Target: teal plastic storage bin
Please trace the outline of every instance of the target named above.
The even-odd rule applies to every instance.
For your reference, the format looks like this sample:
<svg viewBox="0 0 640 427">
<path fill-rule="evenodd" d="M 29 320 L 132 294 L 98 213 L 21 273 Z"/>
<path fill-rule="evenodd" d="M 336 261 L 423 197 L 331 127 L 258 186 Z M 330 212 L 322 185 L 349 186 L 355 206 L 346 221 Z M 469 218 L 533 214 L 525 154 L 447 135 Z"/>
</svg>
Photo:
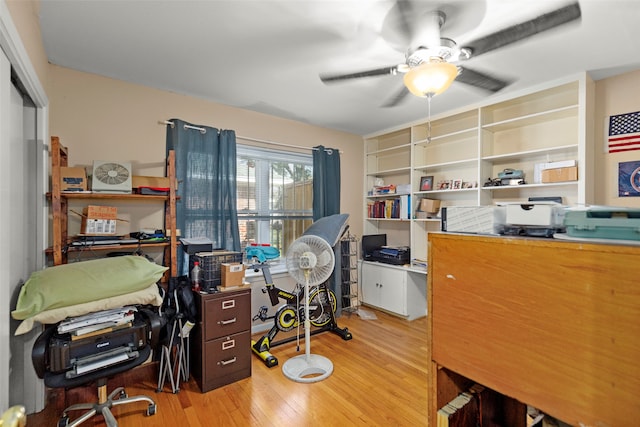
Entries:
<svg viewBox="0 0 640 427">
<path fill-rule="evenodd" d="M 564 220 L 567 235 L 571 237 L 606 239 L 631 240 L 640 241 L 640 209 L 634 208 L 599 206 L 592 206 L 594 207 L 567 209 Z"/>
</svg>

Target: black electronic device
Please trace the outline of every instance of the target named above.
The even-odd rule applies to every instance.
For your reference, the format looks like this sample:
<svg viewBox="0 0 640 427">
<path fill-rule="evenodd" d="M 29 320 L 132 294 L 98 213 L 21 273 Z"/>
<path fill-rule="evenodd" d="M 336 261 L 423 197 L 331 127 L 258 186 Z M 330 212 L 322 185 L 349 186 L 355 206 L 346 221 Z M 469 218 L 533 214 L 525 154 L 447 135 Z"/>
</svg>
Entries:
<svg viewBox="0 0 640 427">
<path fill-rule="evenodd" d="M 362 235 L 362 256 L 363 260 L 368 261 L 374 261 L 373 256 L 375 251 L 381 249 L 382 247 L 387 245 L 387 234 L 375 234 L 371 235 Z"/>
<path fill-rule="evenodd" d="M 110 352 L 116 350 L 127 350 L 117 353 L 125 353 L 137 350 L 146 344 L 147 325 L 144 320 L 137 318 L 131 324 L 118 327 L 111 327 L 100 330 L 101 334 L 97 335 L 89 333 L 85 337 L 76 337 L 69 333 L 61 334 L 54 334 L 49 343 L 49 368 L 51 372 L 61 372 L 75 369 L 77 364 L 82 364 L 83 360 L 94 362 L 95 366 L 100 368 L 102 360 L 101 355 L 109 356 L 104 358 L 104 365 L 127 360 L 127 358 L 120 354 L 116 357 Z M 68 374 L 74 377 L 78 372 Z"/>
<path fill-rule="evenodd" d="M 541 196 L 539 197 L 529 197 L 528 200 L 530 202 L 555 202 L 561 204 L 562 204 L 562 197 L 560 196 Z"/>
<path fill-rule="evenodd" d="M 393 247 L 385 246 L 381 248 L 376 250 L 375 250 L 371 259 L 373 261 L 378 261 L 378 262 L 396 265 L 402 265 L 410 263 L 410 248 L 405 246 L 399 247 Z"/>
</svg>

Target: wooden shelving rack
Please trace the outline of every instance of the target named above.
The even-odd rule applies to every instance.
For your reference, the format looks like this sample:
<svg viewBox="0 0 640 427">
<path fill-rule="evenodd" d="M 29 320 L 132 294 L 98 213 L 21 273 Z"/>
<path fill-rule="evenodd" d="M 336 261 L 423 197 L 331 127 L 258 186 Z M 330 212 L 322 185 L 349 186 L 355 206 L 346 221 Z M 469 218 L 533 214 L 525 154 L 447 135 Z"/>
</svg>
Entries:
<svg viewBox="0 0 640 427">
<path fill-rule="evenodd" d="M 165 222 L 165 230 L 170 234 L 168 242 L 158 243 L 146 243 L 143 247 L 163 247 L 165 251 L 165 260 L 168 259 L 169 277 L 173 277 L 177 272 L 177 259 L 176 250 L 177 246 L 176 227 L 176 205 L 177 197 L 176 192 L 175 159 L 175 152 L 170 150 L 167 160 L 167 174 L 170 184 L 169 195 L 112 194 L 96 193 L 84 193 L 62 192 L 60 184 L 61 180 L 61 167 L 68 167 L 68 149 L 60 143 L 59 137 L 51 136 L 52 192 L 46 196 L 50 197 L 52 214 L 52 247 L 46 251 L 53 257 L 53 265 L 67 264 L 68 260 L 68 253 L 82 250 L 68 245 L 69 241 L 68 230 L 68 208 L 69 200 L 114 200 L 132 202 L 164 202 Z M 123 244 L 121 245 L 107 245 L 91 248 L 104 251 L 138 248 L 138 244 Z"/>
</svg>

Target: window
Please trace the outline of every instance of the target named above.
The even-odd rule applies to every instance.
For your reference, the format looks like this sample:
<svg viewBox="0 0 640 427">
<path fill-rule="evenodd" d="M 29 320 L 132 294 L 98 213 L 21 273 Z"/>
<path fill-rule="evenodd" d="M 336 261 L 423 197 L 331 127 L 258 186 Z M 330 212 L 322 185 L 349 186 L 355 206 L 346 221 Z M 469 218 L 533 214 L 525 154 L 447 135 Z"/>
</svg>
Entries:
<svg viewBox="0 0 640 427">
<path fill-rule="evenodd" d="M 284 255 L 290 244 L 303 233 L 313 220 L 312 190 L 313 162 L 311 154 L 304 154 L 238 145 L 237 150 L 237 203 L 240 238 L 243 245 L 267 243 L 279 249 Z"/>
</svg>

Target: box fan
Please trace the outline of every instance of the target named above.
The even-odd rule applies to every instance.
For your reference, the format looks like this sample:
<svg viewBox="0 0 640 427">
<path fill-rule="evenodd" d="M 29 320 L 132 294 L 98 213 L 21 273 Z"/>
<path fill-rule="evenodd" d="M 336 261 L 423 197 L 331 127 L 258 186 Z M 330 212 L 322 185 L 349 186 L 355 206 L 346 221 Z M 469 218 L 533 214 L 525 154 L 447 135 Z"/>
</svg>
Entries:
<svg viewBox="0 0 640 427">
<path fill-rule="evenodd" d="M 101 161 L 94 160 L 93 164 L 92 187 L 92 192 L 111 193 L 132 193 L 132 176 L 131 163 L 125 162 Z"/>
</svg>

